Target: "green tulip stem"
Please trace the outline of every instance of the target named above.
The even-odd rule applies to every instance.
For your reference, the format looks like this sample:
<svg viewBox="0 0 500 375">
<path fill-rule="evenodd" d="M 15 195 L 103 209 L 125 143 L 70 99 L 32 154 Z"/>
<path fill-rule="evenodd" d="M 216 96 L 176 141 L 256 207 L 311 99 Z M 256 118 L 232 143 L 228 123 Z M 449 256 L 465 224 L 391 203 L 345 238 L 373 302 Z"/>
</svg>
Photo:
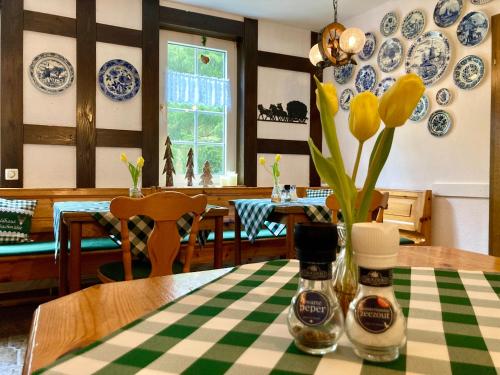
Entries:
<svg viewBox="0 0 500 375">
<path fill-rule="evenodd" d="M 364 145 L 364 141 L 359 141 L 358 150 L 357 152 L 356 159 L 352 175 L 352 181 L 355 183 L 359 165 L 362 153 L 363 145 Z"/>
</svg>

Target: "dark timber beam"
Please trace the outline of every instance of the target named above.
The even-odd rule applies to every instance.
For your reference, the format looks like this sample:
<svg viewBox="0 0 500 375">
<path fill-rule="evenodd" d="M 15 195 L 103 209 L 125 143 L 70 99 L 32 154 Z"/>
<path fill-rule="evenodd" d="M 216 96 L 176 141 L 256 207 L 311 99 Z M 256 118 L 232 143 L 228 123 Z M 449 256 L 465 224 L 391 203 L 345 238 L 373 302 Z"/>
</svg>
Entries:
<svg viewBox="0 0 500 375">
<path fill-rule="evenodd" d="M 24 13 L 24 29 L 26 30 L 50 34 L 76 38 L 76 20 L 73 18 L 66 17 L 25 10 Z"/>
<path fill-rule="evenodd" d="M 307 141 L 286 140 L 270 139 L 263 139 L 259 138 L 257 141 L 257 153 L 284 154 L 305 155 L 309 155 L 309 149 Z"/>
<path fill-rule="evenodd" d="M 2 187 L 23 187 L 23 181 L 23 22 L 23 0 L 11 0 L 2 2 L 1 43 L 0 63 L 1 67 L 1 115 L 0 119 L 1 141 L 1 164 L 0 179 Z M 14 181 L 6 181 L 4 172 L 6 168 L 13 168 L 18 169 L 19 180 Z"/>
<path fill-rule="evenodd" d="M 258 51 L 258 65 L 263 67 L 279 69 L 310 73 L 316 72 L 308 58 L 299 57 L 295 56 L 276 53 L 264 51 Z"/>
<path fill-rule="evenodd" d="M 95 26 L 97 27 L 96 36 L 97 41 L 106 43 L 115 44 L 133 47 L 142 48 L 142 31 L 138 30 L 103 24 L 98 24 Z"/>
<path fill-rule="evenodd" d="M 310 102 L 309 106 L 310 110 L 309 113 L 310 121 L 310 137 L 321 152 L 322 149 L 322 130 L 319 110 L 316 108 L 316 96 L 315 92 L 316 88 L 316 84 L 311 74 L 310 93 Z M 315 168 L 312 158 L 310 156 L 309 165 L 309 182 L 310 186 L 321 186 L 321 180 Z M 317 43 L 318 37 L 317 33 L 311 31 L 311 46 Z M 313 75 L 314 73 L 321 82 L 323 78 L 323 73 L 322 69 L 313 70 Z M 312 64 L 307 60 L 311 68 Z"/>
</svg>

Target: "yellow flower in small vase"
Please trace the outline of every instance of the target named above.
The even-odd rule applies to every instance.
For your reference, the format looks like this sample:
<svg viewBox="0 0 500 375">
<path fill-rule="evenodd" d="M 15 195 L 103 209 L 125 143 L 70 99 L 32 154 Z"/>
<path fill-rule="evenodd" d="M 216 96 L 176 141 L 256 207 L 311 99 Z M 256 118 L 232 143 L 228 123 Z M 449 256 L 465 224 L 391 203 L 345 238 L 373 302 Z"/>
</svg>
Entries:
<svg viewBox="0 0 500 375">
<path fill-rule="evenodd" d="M 128 161 L 128 159 L 125 153 L 121 153 L 120 160 L 126 164 L 132 179 L 133 188 L 132 186 L 129 190 L 129 196 L 135 198 L 140 198 L 143 196 L 141 190 L 139 186 L 139 179 L 142 173 L 142 169 L 144 165 L 144 159 L 141 155 L 137 160 L 136 165 L 135 165 Z"/>
<path fill-rule="evenodd" d="M 271 171 L 266 165 L 266 161 L 264 157 L 259 157 L 258 161 L 261 166 L 263 166 L 266 171 L 272 176 L 273 180 L 273 189 L 271 199 L 274 202 L 281 202 L 281 192 L 279 184 L 280 171 L 279 168 L 279 163 L 281 159 L 281 154 L 275 154 L 274 162 L 271 167 Z"/>
</svg>

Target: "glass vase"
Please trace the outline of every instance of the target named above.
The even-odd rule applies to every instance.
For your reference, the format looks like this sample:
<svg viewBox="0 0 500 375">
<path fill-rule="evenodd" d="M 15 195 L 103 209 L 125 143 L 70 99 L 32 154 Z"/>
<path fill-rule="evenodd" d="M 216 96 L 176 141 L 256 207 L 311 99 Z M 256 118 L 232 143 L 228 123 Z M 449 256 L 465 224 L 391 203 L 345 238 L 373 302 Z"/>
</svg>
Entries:
<svg viewBox="0 0 500 375">
<path fill-rule="evenodd" d="M 145 196 L 142 194 L 142 190 L 140 186 L 137 186 L 129 188 L 129 197 L 132 198 L 141 198 Z"/>
<path fill-rule="evenodd" d="M 281 189 L 278 181 L 275 181 L 274 184 L 271 196 L 271 201 L 275 203 L 280 203 L 281 201 Z"/>
<path fill-rule="evenodd" d="M 333 285 L 340 305 L 345 315 L 348 310 L 350 302 L 354 299 L 358 285 L 358 281 L 357 268 L 352 249 L 351 232 L 352 227 L 350 228 L 344 223 L 339 223 L 338 226 L 339 241 L 340 251 L 337 258 L 333 272 Z"/>
</svg>

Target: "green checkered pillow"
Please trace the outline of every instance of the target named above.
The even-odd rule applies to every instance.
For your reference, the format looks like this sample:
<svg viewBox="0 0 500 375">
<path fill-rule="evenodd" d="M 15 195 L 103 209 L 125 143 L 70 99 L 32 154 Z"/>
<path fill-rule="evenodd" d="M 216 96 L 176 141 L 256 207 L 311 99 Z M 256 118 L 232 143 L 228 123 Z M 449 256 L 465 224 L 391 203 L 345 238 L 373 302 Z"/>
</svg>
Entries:
<svg viewBox="0 0 500 375">
<path fill-rule="evenodd" d="M 28 242 L 31 227 L 31 223 L 37 202 L 36 200 L 9 200 L 0 198 L 0 243 L 7 243 Z"/>
<path fill-rule="evenodd" d="M 306 197 L 309 198 L 325 198 L 334 193 L 332 189 L 306 189 Z"/>
</svg>

